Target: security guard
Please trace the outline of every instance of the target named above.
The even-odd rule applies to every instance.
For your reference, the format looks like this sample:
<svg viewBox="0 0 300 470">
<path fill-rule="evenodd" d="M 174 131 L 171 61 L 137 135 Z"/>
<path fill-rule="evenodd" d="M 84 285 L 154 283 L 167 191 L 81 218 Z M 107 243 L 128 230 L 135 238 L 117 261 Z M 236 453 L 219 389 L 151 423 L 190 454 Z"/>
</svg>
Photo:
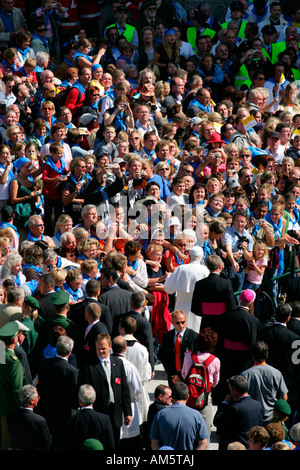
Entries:
<svg viewBox="0 0 300 470">
<path fill-rule="evenodd" d="M 18 324 L 14 321 L 5 324 L 0 330 L 0 404 L 1 430 L 2 437 L 1 444 L 1 450 L 8 450 L 11 445 L 11 439 L 7 425 L 7 415 L 12 412 L 18 409 L 20 405 L 19 393 L 23 385 L 24 375 L 24 370 L 21 363 L 14 352 L 18 340 L 17 336 L 19 329 Z"/>
</svg>

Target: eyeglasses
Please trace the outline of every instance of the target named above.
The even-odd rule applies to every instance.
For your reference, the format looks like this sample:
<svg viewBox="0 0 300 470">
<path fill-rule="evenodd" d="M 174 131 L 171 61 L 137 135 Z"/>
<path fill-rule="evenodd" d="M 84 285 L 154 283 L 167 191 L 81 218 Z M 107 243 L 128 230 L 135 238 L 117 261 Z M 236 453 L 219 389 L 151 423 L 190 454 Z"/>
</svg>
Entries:
<svg viewBox="0 0 300 470">
<path fill-rule="evenodd" d="M 139 137 L 130 137 L 130 140 L 139 140 Z"/>
<path fill-rule="evenodd" d="M 44 227 L 44 223 L 40 224 L 36 224 L 36 227 Z"/>
<path fill-rule="evenodd" d="M 193 174 L 194 172 L 190 170 L 184 170 L 185 172 L 189 174 Z"/>
<path fill-rule="evenodd" d="M 169 168 L 161 168 L 160 171 L 170 171 Z"/>
<path fill-rule="evenodd" d="M 240 155 L 240 158 L 246 157 L 248 157 L 246 158 L 251 157 L 251 155 L 245 154 L 244 155 Z"/>
<path fill-rule="evenodd" d="M 265 80 L 265 77 L 257 77 L 257 80 Z"/>
</svg>

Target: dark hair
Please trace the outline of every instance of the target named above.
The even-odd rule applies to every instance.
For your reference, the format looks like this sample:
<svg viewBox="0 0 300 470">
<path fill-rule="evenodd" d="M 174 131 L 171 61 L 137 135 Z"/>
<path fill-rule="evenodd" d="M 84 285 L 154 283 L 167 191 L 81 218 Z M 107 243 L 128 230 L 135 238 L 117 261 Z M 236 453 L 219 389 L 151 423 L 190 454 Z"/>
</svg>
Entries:
<svg viewBox="0 0 300 470">
<path fill-rule="evenodd" d="M 228 379 L 227 380 L 228 385 L 232 388 L 236 390 L 240 393 L 243 394 L 248 392 L 248 384 L 246 378 L 240 375 L 235 375 Z"/>
<path fill-rule="evenodd" d="M 117 272 L 114 268 L 110 267 L 105 267 L 107 268 L 102 268 L 100 271 L 100 273 L 104 274 L 104 275 L 107 279 L 112 278 L 112 279 L 114 283 L 116 282 L 118 278 L 118 274 Z"/>
<path fill-rule="evenodd" d="M 254 357 L 255 362 L 263 362 L 267 360 L 269 350 L 268 346 L 265 342 L 261 341 L 257 341 L 257 342 L 252 343 L 249 350 L 250 356 Z"/>
<path fill-rule="evenodd" d="M 284 304 L 278 306 L 275 311 L 275 315 L 276 321 L 281 322 L 286 322 L 289 316 L 291 316 L 292 311 L 292 307 L 288 304 Z"/>
<path fill-rule="evenodd" d="M 186 400 L 188 396 L 189 392 L 189 389 L 187 385 L 182 382 L 177 382 L 179 383 L 175 383 L 172 388 L 172 395 L 174 400 Z"/>
<path fill-rule="evenodd" d="M 195 341 L 194 351 L 195 350 L 196 351 L 207 352 L 212 353 L 214 350 L 218 340 L 218 336 L 216 332 L 210 328 L 208 327 L 201 331 Z"/>
</svg>

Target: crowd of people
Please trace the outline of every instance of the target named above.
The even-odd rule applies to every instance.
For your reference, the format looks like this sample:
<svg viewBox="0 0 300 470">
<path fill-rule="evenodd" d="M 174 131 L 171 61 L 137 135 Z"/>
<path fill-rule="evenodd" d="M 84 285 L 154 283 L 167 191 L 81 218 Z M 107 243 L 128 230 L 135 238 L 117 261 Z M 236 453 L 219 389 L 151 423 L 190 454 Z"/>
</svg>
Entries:
<svg viewBox="0 0 300 470">
<path fill-rule="evenodd" d="M 212 426 L 216 425 L 220 450 L 299 449 L 300 371 L 296 355 L 299 337 L 300 139 L 299 69 L 300 63 L 300 7 L 277 0 L 233 0 L 225 9 L 224 18 L 214 16 L 207 1 L 189 8 L 175 0 L 111 1 L 109 15 L 100 16 L 104 3 L 89 0 L 77 2 L 44 0 L 38 2 L 0 0 L 0 334 L 3 358 L 0 362 L 0 408 L 2 449 L 80 450 L 201 450 L 208 449 Z M 189 373 L 194 362 L 206 363 L 210 387 L 205 407 L 200 410 L 190 405 Z M 155 377 L 155 364 L 162 363 L 169 385 L 158 385 L 152 405 L 145 384 Z"/>
</svg>

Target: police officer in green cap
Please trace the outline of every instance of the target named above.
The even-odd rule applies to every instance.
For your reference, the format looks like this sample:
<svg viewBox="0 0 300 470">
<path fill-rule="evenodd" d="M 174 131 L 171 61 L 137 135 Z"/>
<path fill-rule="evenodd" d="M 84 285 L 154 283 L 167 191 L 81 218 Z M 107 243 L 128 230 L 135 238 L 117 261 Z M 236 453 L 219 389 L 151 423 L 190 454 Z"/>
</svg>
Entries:
<svg viewBox="0 0 300 470">
<path fill-rule="evenodd" d="M 70 295 L 65 291 L 56 291 L 51 298 L 51 303 L 55 308 L 56 314 L 46 318 L 42 324 L 39 335 L 37 339 L 35 347 L 33 351 L 34 368 L 38 366 L 39 361 L 43 356 L 44 349 L 49 345 L 52 336 L 53 328 L 57 326 L 61 326 L 65 329 L 68 336 L 74 340 L 74 346 L 73 353 L 76 355 L 79 349 L 79 331 L 76 324 L 68 318 Z"/>
<path fill-rule="evenodd" d="M 20 405 L 19 393 L 23 385 L 24 375 L 24 370 L 21 363 L 15 354 L 14 350 L 18 341 L 17 334 L 19 330 L 19 325 L 13 321 L 5 324 L 0 330 L 0 406 L 1 428 L 2 439 L 1 442 L 1 449 L 6 450 L 10 448 L 11 444 L 11 438 L 8 431 L 6 418 L 9 413 L 18 409 Z"/>
</svg>

